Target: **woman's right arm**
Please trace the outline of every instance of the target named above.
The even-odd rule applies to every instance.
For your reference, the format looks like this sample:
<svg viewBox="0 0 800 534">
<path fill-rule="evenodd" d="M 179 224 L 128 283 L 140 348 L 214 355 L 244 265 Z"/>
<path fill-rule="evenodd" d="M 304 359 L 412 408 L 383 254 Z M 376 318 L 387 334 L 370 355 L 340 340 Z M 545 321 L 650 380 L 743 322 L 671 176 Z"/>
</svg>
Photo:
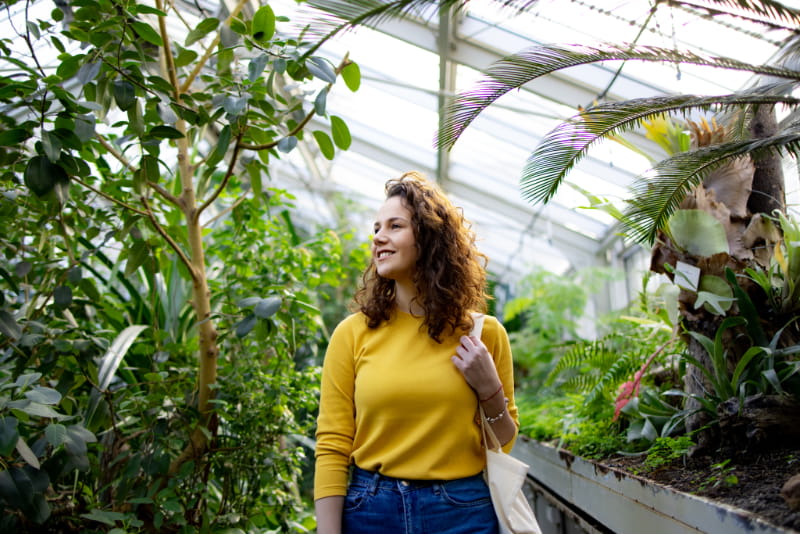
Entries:
<svg viewBox="0 0 800 534">
<path fill-rule="evenodd" d="M 344 500 L 344 496 L 331 496 L 318 499 L 315 502 L 315 509 L 317 524 L 317 534 L 341 534 L 342 514 Z"/>
</svg>

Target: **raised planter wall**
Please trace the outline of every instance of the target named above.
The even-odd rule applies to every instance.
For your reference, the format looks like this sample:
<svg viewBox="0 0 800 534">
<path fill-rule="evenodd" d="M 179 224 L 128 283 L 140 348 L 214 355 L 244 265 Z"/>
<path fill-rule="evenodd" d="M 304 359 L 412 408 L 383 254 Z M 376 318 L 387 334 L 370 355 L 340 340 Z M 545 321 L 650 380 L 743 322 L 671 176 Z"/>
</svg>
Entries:
<svg viewBox="0 0 800 534">
<path fill-rule="evenodd" d="M 783 534 L 797 531 L 778 528 L 766 522 L 749 512 L 693 495 L 676 491 L 623 471 L 580 458 L 521 436 L 516 443 L 511 454 L 530 465 L 527 489 L 543 534 L 602 533 L 635 534 Z"/>
</svg>

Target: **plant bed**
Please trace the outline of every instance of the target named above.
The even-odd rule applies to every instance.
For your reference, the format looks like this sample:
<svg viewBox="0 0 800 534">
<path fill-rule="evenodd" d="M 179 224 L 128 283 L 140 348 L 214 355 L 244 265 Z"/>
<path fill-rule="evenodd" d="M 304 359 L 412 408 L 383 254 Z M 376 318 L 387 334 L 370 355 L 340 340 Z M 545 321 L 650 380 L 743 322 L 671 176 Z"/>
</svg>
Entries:
<svg viewBox="0 0 800 534">
<path fill-rule="evenodd" d="M 667 464 L 643 475 L 643 457 L 617 457 L 598 462 L 577 457 L 566 451 L 521 436 L 512 453 L 530 465 L 530 476 L 565 501 L 569 502 L 613 532 L 656 532 L 660 534 L 683 533 L 716 533 L 723 534 L 800 532 L 800 514 L 791 511 L 779 494 L 785 480 L 800 471 L 800 449 L 783 449 L 760 455 L 732 459 L 726 463 L 718 459 L 696 458 Z"/>
</svg>

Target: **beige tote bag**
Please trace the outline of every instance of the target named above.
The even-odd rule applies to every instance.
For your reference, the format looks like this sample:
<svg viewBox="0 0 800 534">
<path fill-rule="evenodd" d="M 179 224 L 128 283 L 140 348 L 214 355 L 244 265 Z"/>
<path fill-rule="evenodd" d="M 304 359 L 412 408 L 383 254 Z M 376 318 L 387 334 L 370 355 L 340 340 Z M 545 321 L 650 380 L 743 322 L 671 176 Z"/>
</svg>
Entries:
<svg viewBox="0 0 800 534">
<path fill-rule="evenodd" d="M 502 451 L 499 441 L 491 427 L 486 421 L 486 416 L 482 407 L 479 403 L 483 441 L 486 454 L 486 467 L 484 471 L 484 477 L 489 487 L 501 534 L 542 534 L 534 514 L 522 489 L 528 470 L 528 465 Z M 484 316 L 473 314 L 475 325 L 470 335 L 480 338 L 482 330 Z"/>
</svg>

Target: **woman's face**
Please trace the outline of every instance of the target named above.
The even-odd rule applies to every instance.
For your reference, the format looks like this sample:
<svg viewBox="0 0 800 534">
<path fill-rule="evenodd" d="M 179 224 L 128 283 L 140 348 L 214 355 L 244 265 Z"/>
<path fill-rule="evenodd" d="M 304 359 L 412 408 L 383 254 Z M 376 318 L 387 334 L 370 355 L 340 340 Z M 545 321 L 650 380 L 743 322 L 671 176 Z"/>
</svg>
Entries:
<svg viewBox="0 0 800 534">
<path fill-rule="evenodd" d="M 412 283 L 418 255 L 415 236 L 411 221 L 412 214 L 400 196 L 394 196 L 387 199 L 378 212 L 374 226 L 374 233 L 372 247 L 373 261 L 380 276 L 400 282 Z"/>
</svg>

